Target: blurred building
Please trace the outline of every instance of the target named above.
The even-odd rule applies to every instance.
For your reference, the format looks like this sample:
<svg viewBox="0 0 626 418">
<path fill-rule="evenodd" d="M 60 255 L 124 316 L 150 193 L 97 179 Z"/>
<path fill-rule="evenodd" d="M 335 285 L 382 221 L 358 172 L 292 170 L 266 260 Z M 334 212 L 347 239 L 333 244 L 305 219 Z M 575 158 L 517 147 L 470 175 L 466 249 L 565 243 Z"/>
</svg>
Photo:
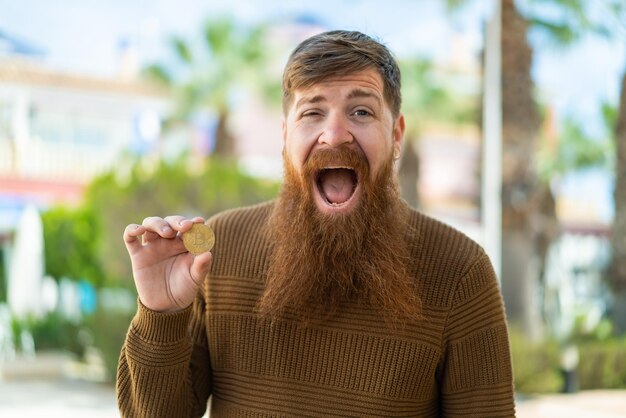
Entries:
<svg viewBox="0 0 626 418">
<path fill-rule="evenodd" d="M 105 79 L 76 74 L 70 74 L 47 68 L 40 49 L 0 31 L 0 265 L 7 271 L 16 226 L 24 209 L 31 203 L 41 210 L 56 204 L 72 206 L 80 202 L 84 188 L 93 177 L 107 170 L 125 154 L 146 154 L 159 148 L 161 135 L 161 117 L 168 111 L 169 101 L 165 93 L 143 84 L 129 77 L 127 69 L 128 55 L 121 56 L 120 78 Z"/>
<path fill-rule="evenodd" d="M 47 69 L 42 61 L 28 54 L 8 54 L 0 57 L 0 201 L 4 206 L 19 207 L 21 202 L 33 200 L 40 205 L 55 203 L 75 203 L 84 185 L 94 176 L 109 168 L 122 152 L 146 153 L 158 145 L 160 133 L 160 119 L 168 107 L 167 97 L 163 93 L 138 82 L 125 79 L 100 79 L 81 75 L 69 74 Z M 6 210 L 2 210 L 0 232 L 6 225 Z M 5 38 L 3 42 L 10 42 L 12 38 Z"/>
</svg>

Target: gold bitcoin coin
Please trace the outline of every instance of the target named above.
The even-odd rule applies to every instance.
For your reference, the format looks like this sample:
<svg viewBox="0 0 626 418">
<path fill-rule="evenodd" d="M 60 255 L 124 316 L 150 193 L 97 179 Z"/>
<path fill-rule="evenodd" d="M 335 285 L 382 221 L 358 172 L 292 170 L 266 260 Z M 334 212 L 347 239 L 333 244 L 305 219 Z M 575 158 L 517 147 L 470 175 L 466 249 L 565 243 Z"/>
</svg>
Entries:
<svg viewBox="0 0 626 418">
<path fill-rule="evenodd" d="M 212 249 L 215 241 L 215 236 L 213 230 L 208 225 L 196 223 L 187 231 L 183 234 L 182 238 L 185 248 L 191 253 L 197 255 Z"/>
</svg>

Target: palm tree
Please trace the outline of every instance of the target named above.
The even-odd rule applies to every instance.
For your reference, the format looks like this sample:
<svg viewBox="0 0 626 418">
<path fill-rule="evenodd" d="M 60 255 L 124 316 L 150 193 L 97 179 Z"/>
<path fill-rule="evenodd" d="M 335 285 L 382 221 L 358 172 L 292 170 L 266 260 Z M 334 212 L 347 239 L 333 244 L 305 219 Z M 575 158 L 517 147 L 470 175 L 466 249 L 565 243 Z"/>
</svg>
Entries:
<svg viewBox="0 0 626 418">
<path fill-rule="evenodd" d="M 626 333 L 626 192 L 626 71 L 625 69 L 621 82 L 620 96 L 614 126 L 615 154 L 614 215 L 611 238 L 611 260 L 609 268 L 609 282 L 612 288 L 614 298 L 612 318 L 616 333 Z M 612 33 L 622 38 L 622 40 L 626 39 L 626 5 L 623 1 L 615 0 L 609 3 L 615 18 L 612 27 Z"/>
<path fill-rule="evenodd" d="M 542 324 L 541 317 L 535 313 L 542 306 L 536 289 L 542 285 L 544 265 L 550 244 L 560 233 L 555 207 L 555 202 L 548 181 L 542 181 L 538 175 L 535 155 L 541 123 L 541 117 L 534 98 L 534 86 L 531 76 L 533 51 L 527 39 L 529 29 L 541 31 L 541 36 L 550 46 L 563 48 L 570 46 L 587 33 L 601 29 L 587 18 L 586 3 L 582 0 L 550 0 L 551 5 L 561 11 L 561 22 L 548 21 L 527 9 L 524 16 L 517 10 L 515 0 L 502 0 L 502 53 L 503 171 L 502 199 L 503 215 L 503 291 L 511 317 L 518 320 L 528 335 L 538 336 Z"/>
<path fill-rule="evenodd" d="M 613 315 L 613 320 L 616 331 L 620 333 L 626 332 L 626 235 L 626 72 L 622 79 L 618 115 L 615 127 L 615 142 L 616 148 L 615 171 L 614 202 L 615 213 L 612 228 L 611 241 L 612 257 L 609 269 L 609 280 L 614 294 Z"/>
<path fill-rule="evenodd" d="M 518 324 L 528 335 L 537 336 L 541 328 L 541 318 L 537 314 L 540 303 L 537 297 L 542 267 L 549 244 L 558 234 L 554 199 L 548 185 L 540 180 L 535 165 L 535 155 L 542 121 L 535 97 L 535 88 L 531 73 L 533 58 L 533 49 L 528 40 L 530 28 L 541 31 L 542 38 L 552 45 L 563 46 L 571 45 L 592 27 L 585 14 L 585 2 L 581 0 L 552 0 L 543 2 L 542 6 L 550 5 L 562 13 L 558 22 L 546 20 L 532 8 L 533 2 L 525 2 L 528 7 L 521 13 L 515 0 L 501 0 L 501 33 L 502 161 L 502 288 L 509 320 Z M 467 2 L 462 0 L 448 0 L 448 6 L 454 9 Z"/>
<path fill-rule="evenodd" d="M 535 87 L 531 75 L 533 51 L 528 41 L 528 22 L 520 15 L 513 0 L 502 0 L 501 18 L 502 96 L 502 279 L 502 288 L 509 318 L 520 323 L 527 334 L 536 335 L 539 325 L 536 313 L 537 302 L 533 293 L 537 287 L 542 257 L 536 245 L 541 229 L 533 224 L 534 219 L 540 218 L 539 204 L 542 199 L 549 199 L 546 187 L 539 183 L 533 164 L 533 158 L 541 122 L 540 116 L 534 97 Z M 553 212 L 553 203 L 545 203 L 546 212 Z M 551 213 L 544 220 L 551 223 L 555 220 Z"/>
<path fill-rule="evenodd" d="M 160 63 L 147 67 L 144 72 L 148 77 L 168 87 L 174 92 L 176 108 L 166 122 L 166 128 L 181 122 L 188 122 L 197 113 L 203 111 L 213 111 L 216 115 L 214 154 L 223 157 L 232 157 L 234 153 L 234 142 L 228 128 L 228 124 L 233 96 L 241 86 L 254 89 L 265 97 L 271 97 L 274 102 L 278 101 L 279 82 L 278 77 L 267 73 L 270 50 L 265 41 L 266 27 L 260 26 L 247 29 L 237 28 L 232 20 L 220 20 L 208 21 L 203 27 L 202 48 L 199 52 L 194 52 L 193 43 L 177 36 L 172 37 L 171 45 L 177 61 L 168 65 Z"/>
</svg>

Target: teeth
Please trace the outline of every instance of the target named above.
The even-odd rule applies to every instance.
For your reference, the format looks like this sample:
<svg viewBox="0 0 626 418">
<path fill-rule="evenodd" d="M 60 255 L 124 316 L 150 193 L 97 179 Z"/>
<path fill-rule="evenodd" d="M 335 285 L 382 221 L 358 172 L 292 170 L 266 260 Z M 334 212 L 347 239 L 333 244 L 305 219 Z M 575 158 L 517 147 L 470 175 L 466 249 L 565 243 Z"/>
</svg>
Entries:
<svg viewBox="0 0 626 418">
<path fill-rule="evenodd" d="M 346 166 L 334 166 L 332 167 L 325 167 L 324 170 L 339 169 L 345 169 L 349 170 L 354 171 L 354 168 Z"/>
</svg>

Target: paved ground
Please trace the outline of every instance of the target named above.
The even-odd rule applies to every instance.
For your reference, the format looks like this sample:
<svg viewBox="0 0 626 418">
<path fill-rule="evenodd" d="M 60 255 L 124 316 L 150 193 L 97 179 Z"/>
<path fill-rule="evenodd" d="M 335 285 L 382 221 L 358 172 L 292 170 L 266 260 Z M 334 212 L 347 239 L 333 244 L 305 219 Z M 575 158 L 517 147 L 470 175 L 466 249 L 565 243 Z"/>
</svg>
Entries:
<svg viewBox="0 0 626 418">
<path fill-rule="evenodd" d="M 22 379 L 18 380 L 0 381 L 0 417 L 7 418 L 29 418 L 34 417 L 69 418 L 119 418 L 113 387 L 104 384 L 74 380 L 43 380 Z"/>
<path fill-rule="evenodd" d="M 48 417 L 55 418 L 119 418 L 112 386 L 98 383 L 67 379 L 16 379 L 0 381 L 0 418 L 14 418 Z M 589 391 L 571 395 L 556 395 L 519 400 L 517 404 L 518 418 L 626 418 L 626 391 Z"/>
<path fill-rule="evenodd" d="M 621 418 L 626 417 L 626 391 L 612 391 L 605 390 L 601 391 L 587 391 L 571 394 L 554 395 L 539 397 L 532 399 L 522 400 L 517 403 L 517 418 L 558 418 L 562 417 L 569 418 Z"/>
</svg>

